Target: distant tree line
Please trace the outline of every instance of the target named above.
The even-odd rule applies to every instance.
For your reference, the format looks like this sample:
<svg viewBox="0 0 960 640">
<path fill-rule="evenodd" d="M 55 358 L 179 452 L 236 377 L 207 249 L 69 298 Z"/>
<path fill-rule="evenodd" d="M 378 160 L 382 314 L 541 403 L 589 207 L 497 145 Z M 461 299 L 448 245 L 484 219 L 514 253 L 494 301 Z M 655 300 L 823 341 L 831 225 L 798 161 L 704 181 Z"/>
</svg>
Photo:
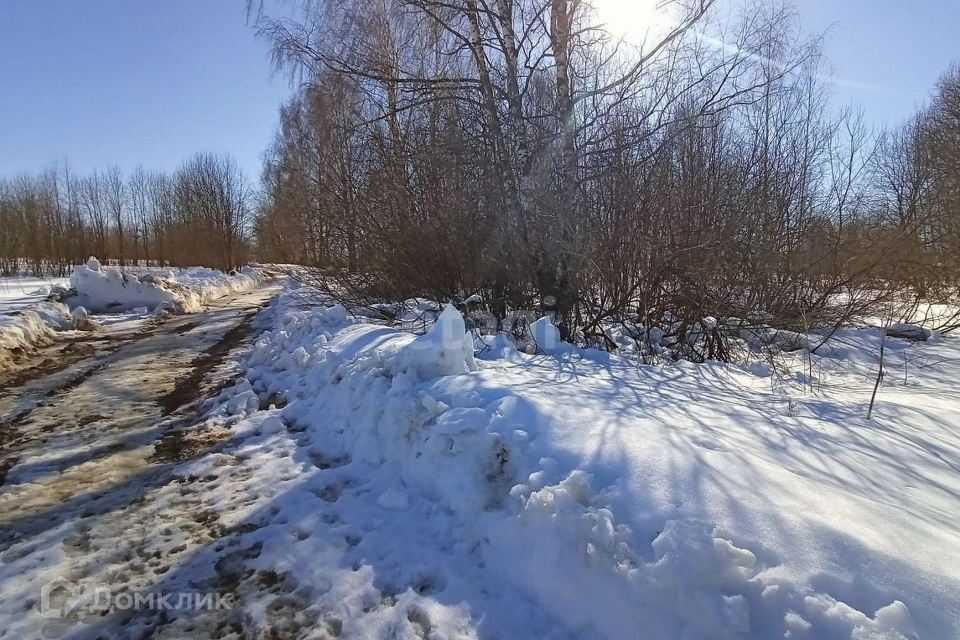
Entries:
<svg viewBox="0 0 960 640">
<path fill-rule="evenodd" d="M 255 194 L 232 157 L 200 152 L 172 173 L 152 172 L 138 167 L 126 176 L 117 166 L 83 175 L 75 174 L 67 163 L 57 164 L 38 174 L 0 179 L 0 275 L 10 276 L 27 271 L 36 275 L 67 275 L 72 267 L 93 255 L 105 262 L 121 265 L 145 264 L 179 266 L 204 265 L 228 270 L 244 263 L 247 257 L 249 228 Z"/>
<path fill-rule="evenodd" d="M 944 299 L 957 295 L 960 276 L 960 70 L 945 74 L 929 107 L 900 129 L 870 132 L 855 109 L 830 110 L 829 71 L 818 39 L 802 39 L 793 9 L 755 1 L 730 22 L 711 18 L 712 0 L 673 1 L 674 29 L 636 49 L 609 36 L 585 0 L 298 0 L 299 12 L 276 19 L 256 1 L 248 6 L 280 69 L 289 71 L 302 86 L 285 107 L 263 174 L 264 199 L 253 225 L 260 258 L 309 265 L 358 301 L 425 296 L 445 300 L 480 292 L 494 313 L 548 301 L 565 335 L 601 345 L 609 342 L 601 327 L 615 319 L 668 327 L 680 341 L 709 317 L 798 328 L 835 323 L 891 299 Z"/>
</svg>

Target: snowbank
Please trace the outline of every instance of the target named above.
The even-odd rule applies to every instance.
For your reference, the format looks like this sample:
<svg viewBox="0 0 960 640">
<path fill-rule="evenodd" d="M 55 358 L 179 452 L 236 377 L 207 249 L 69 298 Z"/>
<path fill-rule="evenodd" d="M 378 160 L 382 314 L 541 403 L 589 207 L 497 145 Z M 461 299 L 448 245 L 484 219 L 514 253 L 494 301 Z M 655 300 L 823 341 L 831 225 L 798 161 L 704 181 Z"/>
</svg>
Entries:
<svg viewBox="0 0 960 640">
<path fill-rule="evenodd" d="M 115 267 L 102 267 L 95 258 L 91 258 L 86 265 L 75 266 L 69 282 L 77 294 L 68 300 L 72 307 L 81 306 L 94 313 L 117 312 L 143 306 L 153 309 L 160 305 L 174 306 L 182 297 L 170 287 L 148 275 L 142 283 L 135 275 L 126 273 Z"/>
<path fill-rule="evenodd" d="M 207 301 L 253 286 L 259 279 L 256 271 L 246 268 L 239 274 L 231 276 L 212 269 L 195 267 L 179 271 L 171 270 L 161 274 L 148 274 L 139 277 L 115 267 L 104 267 L 93 257 L 86 264 L 75 266 L 69 282 L 77 294 L 69 299 L 70 306 L 82 306 L 95 313 L 124 311 L 144 307 L 158 311 L 169 309 L 187 313 L 199 311 Z"/>
<path fill-rule="evenodd" d="M 20 277 L 16 278 L 0 278 L 0 370 L 9 365 L 13 356 L 51 339 L 56 331 L 73 327 L 71 316 L 66 306 L 55 302 L 48 302 L 47 298 L 53 289 L 62 290 L 62 284 L 66 283 L 66 279 L 46 279 L 31 277 Z"/>
<path fill-rule="evenodd" d="M 42 302 L 5 314 L 0 314 L 0 372 L 10 366 L 15 358 L 30 349 L 48 342 L 53 339 L 57 331 L 75 328 L 74 322 L 66 305 L 56 302 Z"/>
<path fill-rule="evenodd" d="M 345 474 L 370 477 L 370 502 L 393 513 L 390 526 L 415 528 L 428 514 L 438 549 L 462 549 L 478 555 L 484 573 L 513 586 L 579 638 L 788 638 L 903 640 L 921 637 L 945 638 L 960 631 L 959 600 L 960 573 L 927 557 L 960 551 L 960 538 L 942 529 L 940 514 L 958 505 L 944 496 L 891 495 L 889 490 L 922 468 L 950 486 L 939 461 L 908 445 L 885 442 L 882 456 L 872 444 L 849 437 L 855 423 L 840 407 L 794 417 L 771 409 L 771 395 L 750 386 L 756 379 L 719 365 L 682 364 L 667 370 L 637 367 L 614 357 L 597 364 L 572 352 L 562 360 L 520 354 L 503 339 L 489 339 L 484 360 L 477 364 L 459 312 L 447 306 L 428 335 L 417 337 L 378 325 L 350 322 L 341 306 L 301 310 L 282 295 L 273 327 L 264 332 L 243 362 L 246 380 L 222 395 L 220 412 L 255 421 L 259 409 L 282 399 L 287 406 L 262 412 L 280 418 L 289 433 L 273 432 L 284 459 L 303 449 L 311 460 L 349 460 Z M 281 533 L 264 533 L 264 557 L 287 563 Z M 535 630 L 515 621 L 500 632 L 528 638 Z M 544 323 L 535 331 L 548 340 L 553 326 Z M 475 592 L 467 598 L 475 603 L 489 597 Z"/>
</svg>

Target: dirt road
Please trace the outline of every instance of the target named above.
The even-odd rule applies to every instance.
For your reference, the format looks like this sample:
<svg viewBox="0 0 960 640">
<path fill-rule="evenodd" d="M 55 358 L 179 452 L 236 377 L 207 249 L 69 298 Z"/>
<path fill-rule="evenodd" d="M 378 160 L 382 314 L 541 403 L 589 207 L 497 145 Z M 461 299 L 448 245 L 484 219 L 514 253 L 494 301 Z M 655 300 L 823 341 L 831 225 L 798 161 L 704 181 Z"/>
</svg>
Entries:
<svg viewBox="0 0 960 640">
<path fill-rule="evenodd" d="M 80 582 L 96 576 L 103 582 L 135 585 L 137 572 L 158 572 L 164 564 L 126 540 L 137 540 L 135 530 L 152 531 L 171 518 L 176 519 L 187 506 L 164 505 L 162 519 L 156 506 L 150 504 L 150 492 L 177 480 L 170 471 L 174 464 L 215 447 L 223 437 L 216 432 L 197 438 L 183 438 L 199 417 L 199 403 L 232 377 L 227 354 L 251 336 L 253 316 L 282 288 L 277 279 L 250 291 L 234 294 L 212 304 L 205 312 L 176 317 L 161 324 L 131 331 L 114 331 L 48 349 L 50 357 L 37 363 L 38 369 L 19 376 L 0 392 L 0 566 L 34 553 L 37 564 L 49 563 L 50 572 L 39 571 L 37 575 L 62 577 Z M 66 527 L 75 529 L 56 553 L 37 554 L 47 536 Z M 45 631 L 46 637 L 61 637 L 70 629 L 68 620 L 53 620 Z M 186 518 L 203 530 L 204 515 L 192 513 Z M 4 606 L 12 606 L 13 593 L 0 593 Z M 29 594 L 33 589 L 20 583 L 16 592 Z"/>
</svg>

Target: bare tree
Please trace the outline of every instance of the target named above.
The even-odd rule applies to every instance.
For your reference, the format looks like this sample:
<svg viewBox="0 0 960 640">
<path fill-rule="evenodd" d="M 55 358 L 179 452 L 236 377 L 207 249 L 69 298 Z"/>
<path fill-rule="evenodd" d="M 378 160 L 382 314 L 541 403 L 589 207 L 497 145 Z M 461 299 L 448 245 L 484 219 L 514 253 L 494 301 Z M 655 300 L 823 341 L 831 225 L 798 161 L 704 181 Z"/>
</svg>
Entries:
<svg viewBox="0 0 960 640">
<path fill-rule="evenodd" d="M 123 174 L 119 167 L 113 166 L 108 169 L 102 177 L 102 185 L 105 203 L 111 219 L 116 236 L 116 258 L 122 266 L 125 262 L 126 255 L 125 232 L 125 218 L 126 188 Z"/>
<path fill-rule="evenodd" d="M 199 261 L 205 257 L 217 267 L 226 270 L 240 266 L 245 258 L 245 240 L 251 205 L 250 187 L 234 159 L 210 153 L 199 153 L 184 164 L 173 178 L 173 190 L 179 215 L 177 234 L 186 258 Z"/>
<path fill-rule="evenodd" d="M 151 235 L 150 230 L 151 210 L 151 191 L 150 176 L 141 165 L 134 169 L 128 179 L 128 186 L 130 209 L 130 217 L 133 228 L 133 243 L 132 256 L 135 263 L 140 260 L 141 248 L 144 261 L 150 262 L 150 247 Z"/>
</svg>

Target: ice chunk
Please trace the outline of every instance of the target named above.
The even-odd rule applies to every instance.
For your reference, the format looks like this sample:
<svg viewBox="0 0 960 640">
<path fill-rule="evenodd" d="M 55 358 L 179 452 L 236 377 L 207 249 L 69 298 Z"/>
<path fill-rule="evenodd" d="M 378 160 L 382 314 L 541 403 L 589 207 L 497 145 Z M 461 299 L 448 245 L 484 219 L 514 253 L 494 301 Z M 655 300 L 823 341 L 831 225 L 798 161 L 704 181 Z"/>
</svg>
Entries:
<svg viewBox="0 0 960 640">
<path fill-rule="evenodd" d="M 71 310 L 71 316 L 75 322 L 79 323 L 84 322 L 88 320 L 88 312 L 86 308 L 82 306 L 78 306 Z"/>
<path fill-rule="evenodd" d="M 259 430 L 260 433 L 264 435 L 272 434 L 280 432 L 284 430 L 285 426 L 281 418 L 277 416 L 268 416 L 261 424 Z"/>
<path fill-rule="evenodd" d="M 530 324 L 529 328 L 532 339 L 535 341 L 538 352 L 552 355 L 564 352 L 571 349 L 572 345 L 562 342 L 559 330 L 553 323 L 549 316 L 545 316 Z"/>
<path fill-rule="evenodd" d="M 405 350 L 390 364 L 397 370 L 405 370 L 413 367 L 425 378 L 462 374 L 478 370 L 474 357 L 472 336 L 466 333 L 464 318 L 452 305 L 447 305 L 435 323 L 425 335 L 419 337 L 407 346 Z"/>
</svg>

